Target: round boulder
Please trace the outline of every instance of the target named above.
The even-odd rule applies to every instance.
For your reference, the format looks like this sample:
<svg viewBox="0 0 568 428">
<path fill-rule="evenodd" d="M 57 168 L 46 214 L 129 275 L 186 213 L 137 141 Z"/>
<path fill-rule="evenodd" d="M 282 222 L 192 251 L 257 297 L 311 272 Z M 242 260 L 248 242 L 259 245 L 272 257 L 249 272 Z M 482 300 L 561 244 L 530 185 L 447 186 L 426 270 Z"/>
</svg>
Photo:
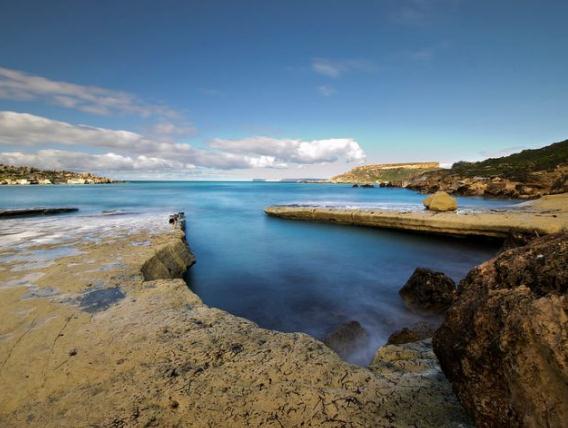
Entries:
<svg viewBox="0 0 568 428">
<path fill-rule="evenodd" d="M 358 321 L 353 320 L 343 324 L 338 327 L 325 338 L 324 342 L 329 348 L 333 349 L 336 353 L 344 358 L 348 357 L 354 350 L 366 346 L 369 341 L 369 336 L 367 332 Z"/>
<path fill-rule="evenodd" d="M 406 305 L 411 309 L 439 313 L 445 312 L 454 301 L 456 289 L 454 281 L 442 272 L 435 272 L 429 269 L 423 268 L 417 268 L 399 292 Z"/>
<path fill-rule="evenodd" d="M 439 191 L 429 196 L 422 201 L 426 209 L 433 211 L 441 212 L 448 211 L 455 211 L 457 208 L 457 203 L 456 199 L 451 196 L 447 193 L 442 191 Z"/>
</svg>

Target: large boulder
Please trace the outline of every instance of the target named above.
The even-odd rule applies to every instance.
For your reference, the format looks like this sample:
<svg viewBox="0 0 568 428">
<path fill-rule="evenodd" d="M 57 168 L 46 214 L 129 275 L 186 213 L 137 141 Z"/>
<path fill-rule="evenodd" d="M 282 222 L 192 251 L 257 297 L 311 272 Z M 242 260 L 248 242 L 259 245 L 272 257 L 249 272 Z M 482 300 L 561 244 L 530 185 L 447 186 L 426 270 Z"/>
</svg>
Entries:
<svg viewBox="0 0 568 428">
<path fill-rule="evenodd" d="M 568 232 L 536 239 L 523 247 L 511 249 L 472 270 L 459 286 L 456 300 L 448 312 L 444 322 L 434 337 L 434 350 L 440 361 L 443 370 L 464 406 L 473 417 L 477 426 L 540 426 L 557 427 L 566 426 L 568 419 Z"/>
<path fill-rule="evenodd" d="M 445 312 L 453 302 L 455 297 L 456 287 L 454 281 L 442 272 L 435 272 L 429 269 L 423 268 L 417 268 L 404 286 L 400 289 L 399 293 L 405 303 L 409 308 L 414 310 L 441 313 Z"/>
<path fill-rule="evenodd" d="M 367 332 L 358 321 L 350 321 L 339 326 L 324 339 L 324 343 L 338 354 L 344 358 L 346 358 L 355 350 L 366 346 L 369 342 L 369 336 Z"/>
<path fill-rule="evenodd" d="M 422 201 L 426 209 L 439 212 L 448 211 L 455 211 L 457 208 L 457 203 L 456 199 L 451 196 L 447 193 L 443 191 L 439 191 L 429 196 Z"/>
</svg>

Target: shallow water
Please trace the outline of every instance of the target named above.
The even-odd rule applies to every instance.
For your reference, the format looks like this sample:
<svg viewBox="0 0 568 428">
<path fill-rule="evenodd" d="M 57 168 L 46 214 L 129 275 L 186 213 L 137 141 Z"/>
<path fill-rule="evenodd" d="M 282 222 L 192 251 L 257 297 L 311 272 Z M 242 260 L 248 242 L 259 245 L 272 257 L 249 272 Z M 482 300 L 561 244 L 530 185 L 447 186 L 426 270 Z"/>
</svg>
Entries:
<svg viewBox="0 0 568 428">
<path fill-rule="evenodd" d="M 164 214 L 180 210 L 187 212 L 189 243 L 198 260 L 188 275 L 190 286 L 208 304 L 255 321 L 263 327 L 287 331 L 300 331 L 322 338 L 341 323 L 351 320 L 358 320 L 371 334 L 371 346 L 352 355 L 349 360 L 361 364 L 368 363 L 375 348 L 383 343 L 391 332 L 420 318 L 405 309 L 398 295 L 398 290 L 418 265 L 446 272 L 456 280 L 461 279 L 469 269 L 492 256 L 498 248 L 493 244 L 375 229 L 289 221 L 265 216 L 262 208 L 274 204 L 309 204 L 413 210 L 421 208 L 422 195 L 404 189 L 356 188 L 344 185 L 277 183 L 193 182 L 140 182 L 111 185 L 81 186 L 0 186 L 0 208 L 71 206 L 81 208 L 79 213 L 56 217 L 21 219 L 0 222 L 0 246 L 16 251 L 34 243 L 73 240 L 74 231 L 95 240 L 98 233 L 113 234 L 125 225 L 135 227 L 142 224 L 158 228 L 165 222 Z M 460 197 L 459 204 L 462 209 L 496 209 L 511 206 L 513 202 Z"/>
</svg>

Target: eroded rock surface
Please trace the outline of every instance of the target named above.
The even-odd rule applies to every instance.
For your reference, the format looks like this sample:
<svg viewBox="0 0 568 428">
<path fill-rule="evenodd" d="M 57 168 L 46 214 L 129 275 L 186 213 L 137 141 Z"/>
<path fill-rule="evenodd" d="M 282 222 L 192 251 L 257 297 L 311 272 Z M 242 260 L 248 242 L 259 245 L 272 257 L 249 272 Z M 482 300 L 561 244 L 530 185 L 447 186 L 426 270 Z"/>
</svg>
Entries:
<svg viewBox="0 0 568 428">
<path fill-rule="evenodd" d="M 409 308 L 420 311 L 429 311 L 437 313 L 442 313 L 447 310 L 454 300 L 455 296 L 456 288 L 454 281 L 442 272 L 435 272 L 429 269 L 423 268 L 417 268 L 399 292 L 400 295 Z"/>
<path fill-rule="evenodd" d="M 444 370 L 463 404 L 471 414 L 478 426 L 536 426 L 563 427 L 568 419 L 568 233 L 563 233 L 536 239 L 523 247 L 508 250 L 471 271 L 459 285 L 457 299 L 448 312 L 445 321 L 434 337 L 434 348 Z"/>
<path fill-rule="evenodd" d="M 175 230 L 154 235 L 138 231 L 128 236 L 81 241 L 80 253 L 62 257 L 47 266 L 30 268 L 31 272 L 12 270 L 9 263 L 0 268 L 0 397 L 0 426 L 12 427 L 27 426 L 48 427 L 75 426 L 326 426 L 333 427 L 356 426 L 457 426 L 466 419 L 445 378 L 434 375 L 435 359 L 413 373 L 382 368 L 378 359 L 371 370 L 346 363 L 324 344 L 304 334 L 288 334 L 262 329 L 249 321 L 203 304 L 181 279 L 173 278 L 192 261 L 181 231 Z M 389 363 L 395 367 L 407 365 L 408 361 L 398 364 L 391 355 Z M 104 299 L 94 298 L 101 289 Z M 10 249 L 0 248 L 1 257 Z"/>
</svg>

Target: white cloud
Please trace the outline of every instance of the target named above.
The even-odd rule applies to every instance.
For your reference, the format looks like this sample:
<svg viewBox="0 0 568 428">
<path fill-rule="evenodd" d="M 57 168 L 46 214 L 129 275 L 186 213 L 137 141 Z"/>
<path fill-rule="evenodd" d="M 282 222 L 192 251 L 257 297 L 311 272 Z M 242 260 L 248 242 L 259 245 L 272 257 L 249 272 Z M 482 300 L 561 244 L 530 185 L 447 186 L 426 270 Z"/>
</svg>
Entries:
<svg viewBox="0 0 568 428">
<path fill-rule="evenodd" d="M 318 86 L 317 89 L 320 94 L 320 95 L 328 97 L 333 95 L 336 91 L 335 90 L 332 86 L 326 85 L 320 85 L 322 86 Z"/>
<path fill-rule="evenodd" d="M 145 117 L 155 116 L 169 118 L 177 118 L 181 115 L 165 105 L 148 103 L 131 94 L 121 91 L 117 91 L 94 86 L 88 86 L 52 80 L 39 76 L 32 75 L 21 71 L 0 67 L 0 98 L 5 99 L 30 101 L 35 100 L 44 101 L 57 106 L 73 109 L 97 115 L 109 115 L 119 113 L 130 114 Z"/>
<path fill-rule="evenodd" d="M 45 168 L 63 168 L 75 170 L 107 171 L 134 170 L 188 170 L 196 167 L 222 170 L 260 168 L 284 168 L 292 164 L 317 164 L 339 161 L 359 161 L 365 158 L 360 146 L 353 139 L 335 139 L 308 141 L 294 140 L 280 140 L 267 137 L 258 137 L 242 140 L 213 140 L 208 149 L 199 149 L 187 144 L 153 139 L 134 132 L 71 124 L 25 113 L 2 111 L 0 115 L 0 146 L 18 147 L 17 151 L 0 153 L 0 161 L 7 163 L 27 164 Z M 70 150 L 54 150 L 54 146 L 70 146 Z M 22 151 L 20 147 L 37 148 L 37 152 Z"/>
<path fill-rule="evenodd" d="M 355 140 L 348 138 L 327 139 L 307 141 L 288 139 L 278 139 L 267 137 L 254 137 L 240 140 L 230 140 L 216 139 L 210 145 L 215 148 L 230 153 L 245 153 L 249 155 L 261 155 L 274 157 L 276 161 L 285 163 L 308 164 L 333 162 L 341 160 L 349 162 L 359 162 L 365 160 L 365 155 L 362 149 Z"/>
<path fill-rule="evenodd" d="M 371 61 L 358 59 L 334 60 L 323 58 L 313 58 L 311 64 L 312 70 L 316 73 L 328 77 L 337 78 L 344 74 L 353 72 L 373 73 L 379 71 L 379 66 Z"/>
</svg>

